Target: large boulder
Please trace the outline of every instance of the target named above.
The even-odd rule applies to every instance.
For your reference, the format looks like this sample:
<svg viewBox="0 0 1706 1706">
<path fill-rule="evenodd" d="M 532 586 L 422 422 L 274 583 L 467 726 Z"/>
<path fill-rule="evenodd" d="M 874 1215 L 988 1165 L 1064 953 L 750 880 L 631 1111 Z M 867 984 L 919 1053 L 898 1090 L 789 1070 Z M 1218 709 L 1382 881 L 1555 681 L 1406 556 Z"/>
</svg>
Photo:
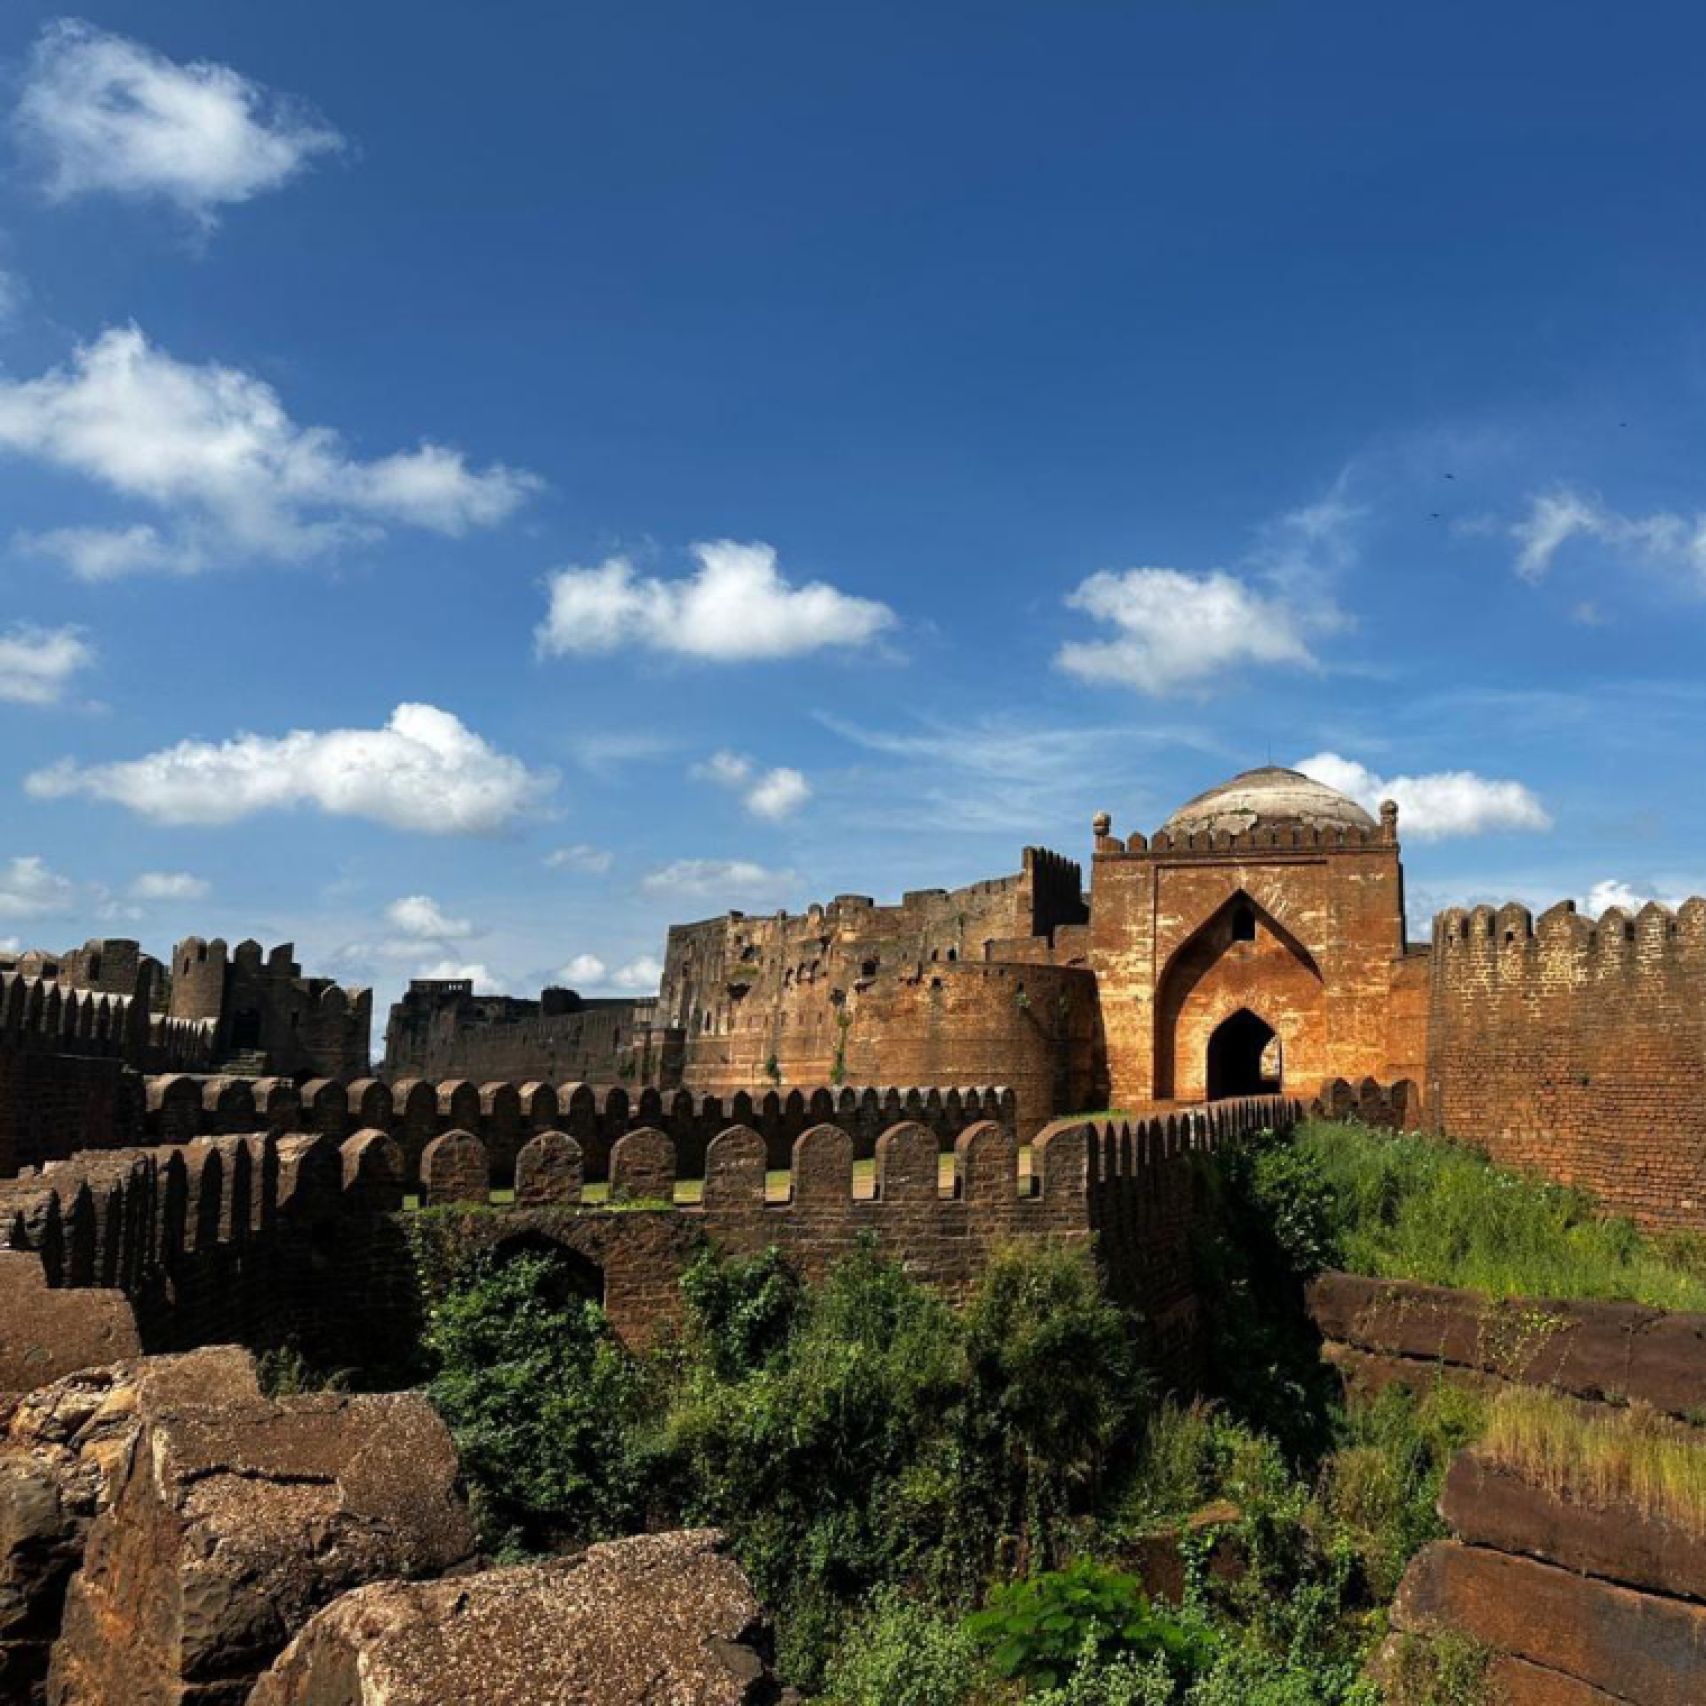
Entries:
<svg viewBox="0 0 1706 1706">
<path fill-rule="evenodd" d="M 139 1425 L 113 1478 L 110 1503 L 89 1530 L 82 1568 L 72 1580 L 48 1678 L 47 1699 L 60 1706 L 242 1706 L 256 1677 L 318 1609 L 353 1587 L 382 1578 L 437 1575 L 468 1560 L 476 1545 L 448 1432 L 422 1396 L 406 1393 L 369 1396 L 317 1394 L 272 1401 L 256 1396 L 218 1404 L 144 1404 Z"/>
<path fill-rule="evenodd" d="M 385 1582 L 351 1592 L 315 1617 L 256 1687 L 249 1706 L 588 1706 L 757 1706 L 780 1698 L 764 1657 L 764 1624 L 754 1592 L 713 1531 L 688 1531 L 612 1541 L 567 1558 L 426 1584 Z"/>
<path fill-rule="evenodd" d="M 28 1251 L 0 1250 L 0 1418 L 16 1399 L 68 1373 L 139 1356 L 142 1348 L 131 1304 L 121 1290 L 49 1287 L 40 1256 Z"/>
<path fill-rule="evenodd" d="M 81 1561 L 89 1525 L 108 1505 L 115 1471 L 125 1462 L 144 1407 L 157 1402 L 259 1400 L 254 1364 L 245 1351 L 224 1347 L 81 1370 L 19 1399 L 0 1441 L 0 1701 L 39 1699 L 52 1642 L 58 1634 L 67 1583 Z"/>
</svg>

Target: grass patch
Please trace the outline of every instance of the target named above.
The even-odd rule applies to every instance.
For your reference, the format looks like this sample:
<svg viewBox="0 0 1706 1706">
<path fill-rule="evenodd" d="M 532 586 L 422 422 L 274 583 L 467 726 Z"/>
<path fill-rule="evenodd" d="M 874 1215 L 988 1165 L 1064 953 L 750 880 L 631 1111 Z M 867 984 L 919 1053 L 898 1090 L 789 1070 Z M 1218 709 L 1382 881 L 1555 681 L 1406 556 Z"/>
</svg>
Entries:
<svg viewBox="0 0 1706 1706">
<path fill-rule="evenodd" d="M 1706 1275 L 1689 1253 L 1643 1234 L 1627 1219 L 1608 1215 L 1584 1192 L 1494 1167 L 1478 1150 L 1415 1134 L 1383 1133 L 1354 1124 L 1311 1122 L 1298 1131 L 1294 1149 L 1309 1160 L 1331 1193 L 1340 1263 L 1351 1270 L 1381 1277 L 1466 1287 L 1497 1297 L 1628 1300 L 1674 1310 L 1706 1310 Z"/>
<path fill-rule="evenodd" d="M 1619 1409 L 1588 1406 L 1543 1390 L 1511 1386 L 1494 1400 L 1477 1455 L 1566 1501 L 1603 1508 L 1622 1506 L 1697 1536 L 1706 1536 L 1706 1440 L 1699 1431 L 1638 1404 Z"/>
</svg>

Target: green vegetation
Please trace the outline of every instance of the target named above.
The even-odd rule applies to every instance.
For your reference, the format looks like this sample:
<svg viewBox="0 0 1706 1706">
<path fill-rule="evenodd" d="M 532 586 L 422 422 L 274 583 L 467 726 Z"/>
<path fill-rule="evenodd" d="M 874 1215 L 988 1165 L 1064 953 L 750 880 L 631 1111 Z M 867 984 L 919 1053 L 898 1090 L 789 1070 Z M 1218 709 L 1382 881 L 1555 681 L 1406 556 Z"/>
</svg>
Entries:
<svg viewBox="0 0 1706 1706">
<path fill-rule="evenodd" d="M 1706 1445 L 1699 1430 L 1638 1404 L 1621 1409 L 1584 1405 L 1548 1391 L 1513 1386 L 1500 1393 L 1490 1407 L 1486 1431 L 1477 1445 L 1478 1455 L 1565 1500 L 1604 1508 L 1621 1506 L 1694 1535 L 1706 1537 Z"/>
<path fill-rule="evenodd" d="M 1356 1126 L 1316 1122 L 1303 1128 L 1289 1150 L 1326 1187 L 1343 1266 L 1377 1276 L 1469 1287 L 1499 1297 L 1627 1299 L 1669 1309 L 1706 1310 L 1706 1271 L 1693 1247 L 1644 1235 L 1627 1219 L 1605 1216 L 1588 1194 L 1496 1168 L 1475 1150 L 1413 1134 L 1388 1134 Z"/>
<path fill-rule="evenodd" d="M 1706 1460 L 1688 1429 L 1635 1407 L 1612 1415 L 1518 1388 L 1485 1405 L 1448 1384 L 1345 1406 L 1301 1307 L 1305 1282 L 1327 1265 L 1529 1296 L 1619 1297 L 1706 1307 L 1706 1261 L 1597 1215 L 1586 1196 L 1501 1173 L 1473 1152 L 1412 1137 L 1316 1123 L 1288 1139 L 1260 1135 L 1199 1158 L 1198 1290 L 1205 1312 L 1209 1378 L 1196 1402 L 1161 1401 L 1139 1362 L 1140 1326 L 1109 1302 L 1083 1252 L 1028 1244 L 1001 1254 L 958 1309 L 863 1245 L 814 1285 L 802 1284 L 774 1251 L 737 1261 L 702 1256 L 683 1278 L 684 1326 L 647 1356 L 629 1354 L 575 1284 L 572 1258 L 537 1250 L 458 1264 L 431 1211 L 410 1217 L 433 1302 L 427 1338 L 434 1396 L 457 1435 L 489 1544 L 512 1551 L 557 1547 L 640 1528 L 706 1523 L 722 1528 L 778 1624 L 781 1671 L 823 1706 L 1369 1706 L 1478 1706 L 1488 1700 L 1488 1653 L 1464 1641 L 1393 1643 L 1382 1695 L 1363 1673 L 1408 1560 L 1442 1531 L 1435 1507 L 1446 1466 L 1465 1445 L 1567 1497 L 1631 1507 L 1706 1535 Z M 1537 1304 L 1488 1316 L 1528 1343 L 1553 1317 Z"/>
</svg>

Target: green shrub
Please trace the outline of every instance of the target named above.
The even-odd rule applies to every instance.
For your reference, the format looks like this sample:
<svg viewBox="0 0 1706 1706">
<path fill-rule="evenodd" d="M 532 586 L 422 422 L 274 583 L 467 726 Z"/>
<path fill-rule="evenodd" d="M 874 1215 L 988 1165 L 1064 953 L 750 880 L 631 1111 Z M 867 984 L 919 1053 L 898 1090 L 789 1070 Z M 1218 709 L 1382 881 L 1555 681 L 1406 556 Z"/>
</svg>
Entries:
<svg viewBox="0 0 1706 1706">
<path fill-rule="evenodd" d="M 1047 1689 L 1059 1688 L 1078 1671 L 1093 1671 L 1118 1659 L 1134 1659 L 1146 1665 L 1159 1658 L 1172 1678 L 1191 1678 L 1206 1665 L 1214 1643 L 1204 1624 L 1174 1616 L 1151 1605 L 1137 1576 L 1082 1558 L 1062 1570 L 1046 1572 L 994 1588 L 983 1609 L 968 1620 L 968 1628 L 987 1653 L 988 1664 L 995 1674 Z"/>
<path fill-rule="evenodd" d="M 839 1643 L 825 1670 L 824 1700 L 830 1706 L 965 1706 L 982 1691 L 985 1678 L 977 1644 L 959 1619 L 934 1610 L 891 1589 L 881 1589 Z"/>
<path fill-rule="evenodd" d="M 573 1294 L 563 1262 L 544 1253 L 525 1252 L 506 1260 L 481 1258 L 433 1305 L 425 1340 L 437 1368 L 428 1393 L 453 1432 L 488 1546 L 501 1551 L 534 1550 L 620 1533 L 638 1525 L 642 1513 L 637 1478 L 628 1457 L 626 1425 L 638 1411 L 642 1384 L 641 1369 L 613 1336 L 599 1306 Z"/>
</svg>

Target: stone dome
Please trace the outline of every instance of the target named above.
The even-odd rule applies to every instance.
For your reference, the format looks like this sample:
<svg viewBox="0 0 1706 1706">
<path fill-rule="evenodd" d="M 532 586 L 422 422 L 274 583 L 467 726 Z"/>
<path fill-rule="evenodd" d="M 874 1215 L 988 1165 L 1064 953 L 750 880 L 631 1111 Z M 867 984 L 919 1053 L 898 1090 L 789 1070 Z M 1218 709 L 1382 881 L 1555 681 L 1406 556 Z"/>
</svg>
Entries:
<svg viewBox="0 0 1706 1706">
<path fill-rule="evenodd" d="M 1246 771 L 1188 801 L 1171 815 L 1161 829 L 1171 837 L 1205 833 L 1243 834 L 1258 828 L 1302 826 L 1313 828 L 1376 830 L 1376 820 L 1354 800 L 1293 769 L 1271 766 Z"/>
</svg>

